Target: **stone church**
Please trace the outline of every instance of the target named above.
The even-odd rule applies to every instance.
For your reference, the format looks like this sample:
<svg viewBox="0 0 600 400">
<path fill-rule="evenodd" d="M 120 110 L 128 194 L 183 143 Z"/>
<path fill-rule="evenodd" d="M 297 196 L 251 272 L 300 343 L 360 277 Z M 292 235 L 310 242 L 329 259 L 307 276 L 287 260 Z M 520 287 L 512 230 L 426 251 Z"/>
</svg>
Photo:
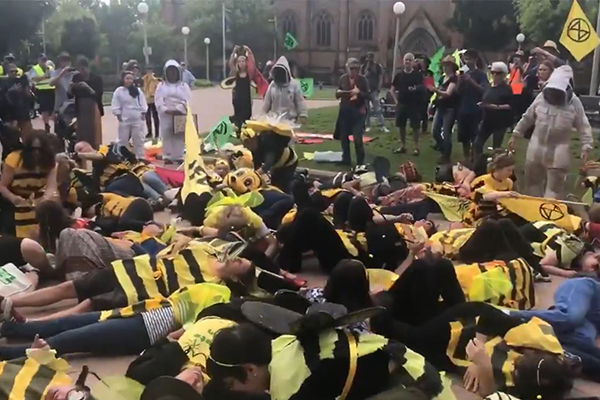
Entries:
<svg viewBox="0 0 600 400">
<path fill-rule="evenodd" d="M 283 54 L 294 62 L 316 75 L 334 73 L 344 64 L 348 57 L 360 57 L 370 51 L 376 52 L 377 60 L 389 70 L 392 66 L 396 16 L 393 11 L 393 6 L 396 0 L 272 0 L 276 11 L 278 30 L 282 38 L 286 32 L 292 33 L 299 43 L 298 48 L 287 52 L 282 45 L 277 53 Z M 399 55 L 408 52 L 423 54 L 430 56 L 443 44 L 448 48 L 461 48 L 461 35 L 448 28 L 447 21 L 453 15 L 454 6 L 451 0 L 404 0 L 406 10 L 398 19 L 400 36 L 399 41 Z M 163 18 L 168 23 L 174 25 L 183 24 L 183 4 L 185 0 L 163 0 Z"/>
</svg>

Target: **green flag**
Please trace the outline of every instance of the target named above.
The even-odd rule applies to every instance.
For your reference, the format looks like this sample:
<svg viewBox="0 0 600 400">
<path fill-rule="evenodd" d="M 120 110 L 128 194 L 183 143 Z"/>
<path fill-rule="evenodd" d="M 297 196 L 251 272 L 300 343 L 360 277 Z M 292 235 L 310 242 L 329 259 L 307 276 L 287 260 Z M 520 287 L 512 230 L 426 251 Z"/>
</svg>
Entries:
<svg viewBox="0 0 600 400">
<path fill-rule="evenodd" d="M 314 79 L 312 78 L 299 78 L 297 80 L 300 85 L 302 93 L 305 98 L 312 98 L 312 97 L 314 93 Z"/>
<path fill-rule="evenodd" d="M 443 46 L 431 57 L 430 61 L 430 65 L 429 70 L 433 73 L 435 81 L 435 85 L 436 84 L 438 83 L 441 76 L 440 65 L 442 59 L 444 55 L 445 50 L 445 46 Z"/>
<path fill-rule="evenodd" d="M 297 47 L 298 47 L 299 43 L 295 37 L 289 32 L 287 32 L 284 41 L 284 45 L 287 50 L 291 50 Z"/>
<path fill-rule="evenodd" d="M 207 142 L 212 144 L 219 149 L 223 147 L 227 143 L 231 140 L 229 139 L 236 137 L 233 126 L 230 121 L 229 117 L 225 117 L 214 127 L 206 138 Z"/>
</svg>

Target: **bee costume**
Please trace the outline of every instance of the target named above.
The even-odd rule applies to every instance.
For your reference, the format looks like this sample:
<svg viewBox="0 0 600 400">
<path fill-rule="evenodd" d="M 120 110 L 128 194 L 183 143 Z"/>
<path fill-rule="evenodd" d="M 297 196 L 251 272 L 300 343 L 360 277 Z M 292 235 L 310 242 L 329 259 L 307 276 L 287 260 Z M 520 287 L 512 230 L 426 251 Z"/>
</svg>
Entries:
<svg viewBox="0 0 600 400">
<path fill-rule="evenodd" d="M 242 312 L 248 320 L 280 336 L 271 341 L 272 356 L 269 364 L 270 380 L 269 394 L 273 400 L 320 399 L 362 399 L 392 388 L 400 393 L 409 388 L 419 389 L 430 399 L 451 400 L 455 398 L 450 388 L 450 381 L 441 375 L 419 355 L 402 345 L 375 334 L 354 332 L 342 327 L 371 317 L 381 312 L 381 308 L 372 308 L 348 314 L 345 307 L 331 303 L 317 304 L 310 307 L 304 315 L 273 305 L 255 302 L 249 302 L 242 305 Z M 218 339 L 218 333 L 211 347 L 208 371 L 235 366 L 218 359 L 213 346 Z"/>
</svg>

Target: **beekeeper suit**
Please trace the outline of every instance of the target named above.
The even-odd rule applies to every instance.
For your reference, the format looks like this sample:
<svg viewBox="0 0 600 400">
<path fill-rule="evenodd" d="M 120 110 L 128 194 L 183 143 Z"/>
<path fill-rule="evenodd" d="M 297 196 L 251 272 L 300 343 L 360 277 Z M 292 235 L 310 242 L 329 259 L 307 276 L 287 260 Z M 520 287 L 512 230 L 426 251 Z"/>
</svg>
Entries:
<svg viewBox="0 0 600 400">
<path fill-rule="evenodd" d="M 174 134 L 174 115 L 185 115 L 187 111 L 187 105 L 191 96 L 191 91 L 188 85 L 183 82 L 181 69 L 178 63 L 174 60 L 170 60 L 166 62 L 164 70 L 164 81 L 158 85 L 155 95 L 155 105 L 158 112 L 160 124 L 160 132 L 162 140 L 162 145 L 163 157 L 166 162 L 174 161 L 179 162 L 183 160 L 185 145 L 183 133 Z"/>
<path fill-rule="evenodd" d="M 293 79 L 287 58 L 281 56 L 271 70 L 273 80 L 269 86 L 265 95 L 263 105 L 263 113 L 267 115 L 283 116 L 285 120 L 298 121 L 303 123 L 307 116 L 307 109 L 299 83 Z"/>
<path fill-rule="evenodd" d="M 148 108 L 145 97 L 141 90 L 133 84 L 129 87 L 121 86 L 114 92 L 111 106 L 113 114 L 119 119 L 118 138 L 119 146 L 127 147 L 131 138 L 134 154 L 139 159 L 145 158 L 144 143 L 144 138 L 145 114 Z"/>
<path fill-rule="evenodd" d="M 571 66 L 563 66 L 556 69 L 551 76 L 542 91 L 523 115 L 514 130 L 513 135 L 509 143 L 509 149 L 514 149 L 516 138 L 522 137 L 530 128 L 534 127 L 533 133 L 528 146 L 525 165 L 525 194 L 538 197 L 561 198 L 565 195 L 564 188 L 570 161 L 569 147 L 572 131 L 577 130 L 581 138 L 582 147 L 581 154 L 584 163 L 587 159 L 587 152 L 593 148 L 593 139 L 591 126 L 585 114 L 583 106 L 579 98 L 573 94 L 572 82 L 573 72 Z"/>
</svg>

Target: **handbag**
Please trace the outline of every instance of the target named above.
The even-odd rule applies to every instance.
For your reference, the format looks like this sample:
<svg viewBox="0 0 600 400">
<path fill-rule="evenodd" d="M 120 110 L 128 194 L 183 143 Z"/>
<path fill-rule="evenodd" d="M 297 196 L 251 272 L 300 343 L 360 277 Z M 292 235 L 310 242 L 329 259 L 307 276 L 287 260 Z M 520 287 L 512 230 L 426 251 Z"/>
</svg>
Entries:
<svg viewBox="0 0 600 400">
<path fill-rule="evenodd" d="M 10 263 L 0 267 L 0 296 L 6 297 L 20 293 L 25 291 L 31 287 L 32 283 L 22 271 L 13 264 Z"/>
</svg>

